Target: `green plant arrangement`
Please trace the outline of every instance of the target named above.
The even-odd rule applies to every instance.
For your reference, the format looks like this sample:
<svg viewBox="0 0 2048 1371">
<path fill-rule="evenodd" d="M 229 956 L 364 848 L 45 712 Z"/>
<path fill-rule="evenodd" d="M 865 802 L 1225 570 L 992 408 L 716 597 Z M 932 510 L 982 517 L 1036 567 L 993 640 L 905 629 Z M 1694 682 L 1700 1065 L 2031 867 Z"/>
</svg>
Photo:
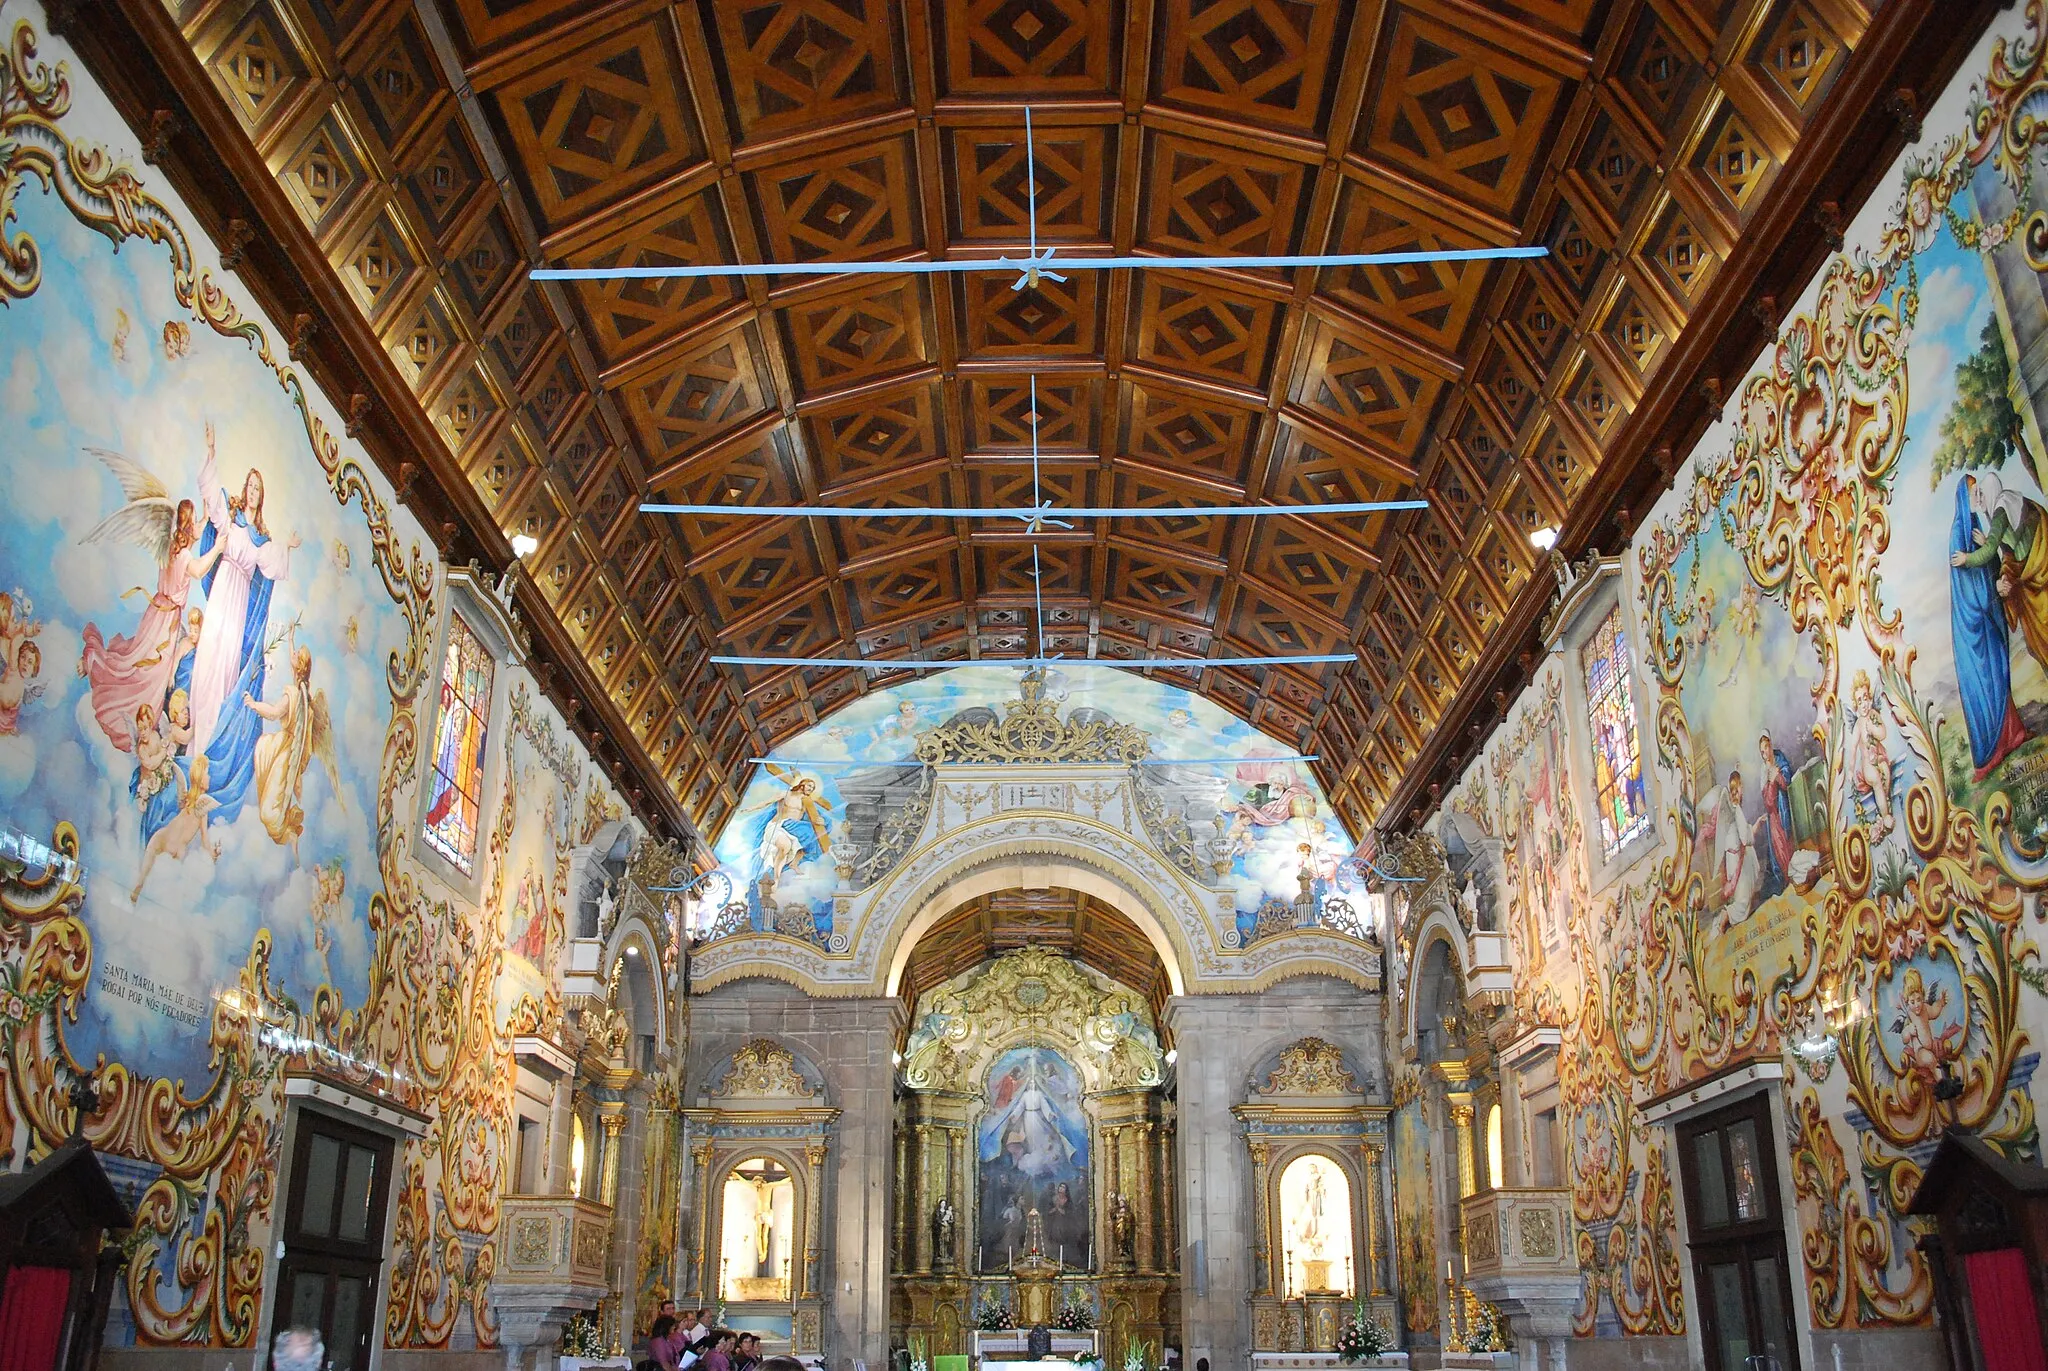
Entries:
<svg viewBox="0 0 2048 1371">
<path fill-rule="evenodd" d="M 927 1341 L 922 1335 L 913 1335 L 909 1341 L 910 1371 L 930 1371 Z"/>
<path fill-rule="evenodd" d="M 987 1297 L 979 1306 L 976 1313 L 976 1327 L 984 1332 L 1004 1331 L 1015 1326 L 1012 1312 L 1007 1304 L 993 1297 Z"/>
<path fill-rule="evenodd" d="M 1359 1301 L 1355 1305 L 1351 1316 L 1339 1334 L 1336 1345 L 1336 1351 L 1343 1362 L 1354 1363 L 1385 1354 L 1394 1349 L 1394 1338 L 1390 1328 L 1367 1312 L 1363 1302 Z"/>
<path fill-rule="evenodd" d="M 1149 1371 L 1153 1365 L 1149 1343 L 1143 1340 L 1137 1340 L 1129 1345 L 1124 1358 L 1123 1371 Z"/>
<path fill-rule="evenodd" d="M 562 1356 L 592 1359 L 602 1357 L 604 1353 L 598 1328 L 594 1316 L 581 1312 L 574 1315 L 564 1326 L 560 1339 L 560 1352 Z"/>
<path fill-rule="evenodd" d="M 1074 1332 L 1090 1330 L 1095 1326 L 1093 1310 L 1087 1303 L 1076 1300 L 1063 1304 L 1057 1312 L 1053 1321 L 1053 1327 L 1062 1331 Z"/>
</svg>

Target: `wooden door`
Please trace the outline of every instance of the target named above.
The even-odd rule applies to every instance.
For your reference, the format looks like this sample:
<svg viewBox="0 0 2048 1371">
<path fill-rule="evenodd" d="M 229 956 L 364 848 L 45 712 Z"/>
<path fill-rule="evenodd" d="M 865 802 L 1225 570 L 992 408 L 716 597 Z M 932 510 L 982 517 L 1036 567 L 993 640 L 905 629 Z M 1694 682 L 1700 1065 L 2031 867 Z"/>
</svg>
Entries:
<svg viewBox="0 0 2048 1371">
<path fill-rule="evenodd" d="M 1766 1098 L 1760 1093 L 1681 1127 L 1679 1152 L 1707 1371 L 1799 1371 L 1784 1225 L 1775 1170 L 1775 1145 Z"/>
<path fill-rule="evenodd" d="M 298 1327 L 319 1329 L 332 1371 L 369 1371 L 393 1146 L 390 1139 L 310 1111 L 301 1113 L 282 1232 L 285 1249 L 279 1271 L 273 1332 Z"/>
</svg>

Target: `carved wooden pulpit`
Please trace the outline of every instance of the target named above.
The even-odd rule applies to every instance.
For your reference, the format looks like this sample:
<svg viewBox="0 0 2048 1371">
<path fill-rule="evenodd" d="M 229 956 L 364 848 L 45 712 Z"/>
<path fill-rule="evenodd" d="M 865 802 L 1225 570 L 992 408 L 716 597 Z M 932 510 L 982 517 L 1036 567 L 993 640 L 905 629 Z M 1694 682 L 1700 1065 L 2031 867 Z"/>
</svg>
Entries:
<svg viewBox="0 0 2048 1371">
<path fill-rule="evenodd" d="M 1978 1137 L 1950 1129 L 1930 1161 L 1907 1212 L 1935 1217 L 1937 1230 L 1919 1240 L 1934 1274 L 1940 1320 L 1954 1371 L 2048 1371 L 2042 1333 L 2048 1329 L 2048 1168 L 2009 1159 Z"/>
<path fill-rule="evenodd" d="M 109 1235 L 130 1229 L 134 1217 L 111 1184 L 89 1144 L 75 1137 L 22 1173 L 0 1176 L 0 1371 L 92 1371 L 97 1362 L 111 1295 L 122 1261 L 121 1252 L 107 1242 Z"/>
</svg>

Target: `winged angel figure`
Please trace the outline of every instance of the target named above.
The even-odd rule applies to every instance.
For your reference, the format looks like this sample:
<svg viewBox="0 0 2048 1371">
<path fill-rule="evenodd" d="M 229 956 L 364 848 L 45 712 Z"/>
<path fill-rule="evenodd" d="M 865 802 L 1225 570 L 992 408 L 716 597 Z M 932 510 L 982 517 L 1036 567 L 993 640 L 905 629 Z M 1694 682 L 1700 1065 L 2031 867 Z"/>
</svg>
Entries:
<svg viewBox="0 0 2048 1371">
<path fill-rule="evenodd" d="M 313 659 L 308 647 L 294 645 L 288 684 L 276 700 L 264 701 L 244 692 L 243 703 L 263 719 L 280 726 L 274 731 L 266 731 L 256 743 L 254 759 L 259 816 L 273 841 L 289 847 L 296 864 L 305 815 L 301 804 L 305 772 L 316 756 L 322 763 L 337 803 L 343 803 L 343 793 L 335 751 L 327 695 L 311 685 Z"/>
<path fill-rule="evenodd" d="M 147 549 L 158 568 L 158 581 L 134 632 L 107 640 L 94 622 L 83 628 L 84 651 L 77 671 L 89 681 L 93 711 L 99 726 L 113 746 L 132 753 L 138 728 L 152 728 L 167 711 L 170 693 L 182 684 L 176 680 L 180 660 L 188 660 L 198 635 L 198 610 L 188 620 L 186 606 L 193 583 L 207 575 L 221 554 L 224 543 L 200 551 L 195 501 L 189 499 L 173 500 L 160 480 L 143 466 L 116 451 L 88 448 L 112 472 L 122 489 L 124 503 L 83 537 L 82 543 L 128 543 Z M 123 599 L 146 592 L 139 585 L 124 593 Z M 210 425 L 206 435 L 210 449 L 213 437 Z"/>
</svg>

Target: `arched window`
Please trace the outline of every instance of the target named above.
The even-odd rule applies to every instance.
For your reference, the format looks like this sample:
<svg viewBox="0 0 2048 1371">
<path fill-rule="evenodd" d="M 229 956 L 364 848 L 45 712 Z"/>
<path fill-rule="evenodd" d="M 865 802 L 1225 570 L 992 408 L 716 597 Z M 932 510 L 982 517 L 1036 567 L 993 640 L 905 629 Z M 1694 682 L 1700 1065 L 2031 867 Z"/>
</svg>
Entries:
<svg viewBox="0 0 2048 1371">
<path fill-rule="evenodd" d="M 1496 1102 L 1489 1108 L 1486 1140 L 1490 1188 L 1498 1190 L 1505 1187 L 1505 1170 L 1503 1152 L 1503 1115 L 1501 1105 Z"/>
<path fill-rule="evenodd" d="M 1620 607 L 1616 606 L 1579 648 L 1593 752 L 1595 799 L 1599 815 L 1603 857 L 1612 857 L 1649 828 L 1650 813 L 1632 691 L 1630 655 Z"/>
<path fill-rule="evenodd" d="M 426 843 L 464 876 L 473 875 L 482 810 L 485 754 L 495 662 L 480 638 L 462 617 L 451 610 L 441 676 L 431 773 L 427 779 L 427 807 L 421 825 Z"/>
</svg>

